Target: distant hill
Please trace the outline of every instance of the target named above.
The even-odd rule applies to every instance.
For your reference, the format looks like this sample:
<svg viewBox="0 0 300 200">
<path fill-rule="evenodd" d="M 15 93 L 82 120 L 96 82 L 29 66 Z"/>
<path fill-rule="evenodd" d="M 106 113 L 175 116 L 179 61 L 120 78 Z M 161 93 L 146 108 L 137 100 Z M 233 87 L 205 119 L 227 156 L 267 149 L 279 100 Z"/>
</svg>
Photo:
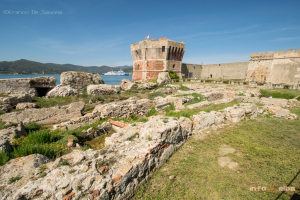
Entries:
<svg viewBox="0 0 300 200">
<path fill-rule="evenodd" d="M 22 74 L 30 74 L 34 73 L 41 74 L 44 72 L 46 74 L 59 74 L 65 71 L 82 71 L 92 73 L 105 73 L 109 71 L 114 70 L 122 69 L 126 72 L 132 72 L 132 66 L 119 66 L 115 67 L 103 66 L 97 67 L 99 66 L 92 66 L 86 67 L 78 65 L 68 64 L 43 63 L 21 59 L 22 60 L 13 61 L 9 62 L 5 61 L 0 62 L 0 74 L 11 74 L 15 73 Z"/>
</svg>

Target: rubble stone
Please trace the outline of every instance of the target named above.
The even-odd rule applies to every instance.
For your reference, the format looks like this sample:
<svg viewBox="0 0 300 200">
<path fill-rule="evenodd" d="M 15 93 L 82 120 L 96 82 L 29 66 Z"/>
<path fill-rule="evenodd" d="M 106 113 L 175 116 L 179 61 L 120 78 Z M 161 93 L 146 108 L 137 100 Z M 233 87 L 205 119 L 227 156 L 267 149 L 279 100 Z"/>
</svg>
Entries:
<svg viewBox="0 0 300 200">
<path fill-rule="evenodd" d="M 105 95 L 118 94 L 120 92 L 121 88 L 120 86 L 116 85 L 117 86 L 102 84 L 98 84 L 100 85 L 89 85 L 87 88 L 87 93 L 90 95 Z"/>
</svg>

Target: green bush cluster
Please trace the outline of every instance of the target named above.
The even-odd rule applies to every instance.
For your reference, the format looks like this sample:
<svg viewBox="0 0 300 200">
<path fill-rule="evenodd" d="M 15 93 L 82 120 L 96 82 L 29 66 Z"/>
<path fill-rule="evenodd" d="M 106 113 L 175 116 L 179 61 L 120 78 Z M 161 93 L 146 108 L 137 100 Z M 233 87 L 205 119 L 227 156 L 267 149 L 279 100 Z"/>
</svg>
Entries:
<svg viewBox="0 0 300 200">
<path fill-rule="evenodd" d="M 168 72 L 171 79 L 179 79 L 179 76 L 176 74 L 177 73 L 171 70 L 167 70 L 164 72 Z"/>
</svg>

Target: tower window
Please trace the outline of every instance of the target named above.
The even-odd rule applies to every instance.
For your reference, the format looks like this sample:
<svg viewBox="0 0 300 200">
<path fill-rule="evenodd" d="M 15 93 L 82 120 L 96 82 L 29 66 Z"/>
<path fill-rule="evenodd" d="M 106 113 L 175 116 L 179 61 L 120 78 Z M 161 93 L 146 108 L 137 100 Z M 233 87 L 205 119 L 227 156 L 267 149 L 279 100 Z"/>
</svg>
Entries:
<svg viewBox="0 0 300 200">
<path fill-rule="evenodd" d="M 173 70 L 175 68 L 175 64 L 173 64 Z"/>
<path fill-rule="evenodd" d="M 165 52 L 165 46 L 162 46 L 162 52 Z"/>
</svg>

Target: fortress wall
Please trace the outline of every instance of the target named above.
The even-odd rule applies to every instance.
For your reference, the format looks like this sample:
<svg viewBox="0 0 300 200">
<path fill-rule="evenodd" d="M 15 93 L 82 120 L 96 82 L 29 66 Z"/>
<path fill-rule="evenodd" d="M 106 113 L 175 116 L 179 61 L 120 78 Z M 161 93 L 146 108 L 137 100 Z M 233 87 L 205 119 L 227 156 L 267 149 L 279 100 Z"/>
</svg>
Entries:
<svg viewBox="0 0 300 200">
<path fill-rule="evenodd" d="M 235 63 L 224 63 L 218 64 L 202 65 L 202 71 L 201 75 L 203 78 L 222 79 L 245 79 L 246 72 L 248 64 L 248 62 L 239 62 Z"/>
<path fill-rule="evenodd" d="M 185 78 L 195 78 L 206 79 L 210 78 L 215 79 L 245 79 L 246 72 L 249 62 L 239 62 L 235 63 L 223 63 L 219 64 L 199 65 L 182 63 L 182 74 L 183 72 Z"/>
<path fill-rule="evenodd" d="M 266 53 L 267 52 L 262 52 L 258 54 L 253 52 L 250 57 L 249 65 L 248 66 L 246 80 L 248 81 L 263 82 L 267 82 L 277 84 L 281 84 L 294 85 L 300 83 L 300 51 L 295 49 L 291 49 L 287 51 L 282 50 L 275 52 L 274 51 Z"/>
</svg>

